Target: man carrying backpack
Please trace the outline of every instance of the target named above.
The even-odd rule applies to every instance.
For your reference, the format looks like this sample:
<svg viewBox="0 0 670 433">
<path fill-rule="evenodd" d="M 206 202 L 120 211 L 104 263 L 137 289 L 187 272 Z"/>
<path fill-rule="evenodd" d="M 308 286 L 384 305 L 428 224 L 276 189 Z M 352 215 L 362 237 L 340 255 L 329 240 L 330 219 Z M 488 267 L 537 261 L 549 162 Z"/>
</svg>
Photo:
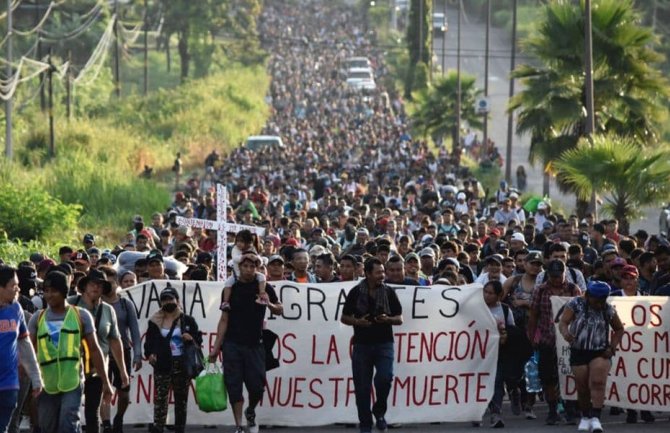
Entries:
<svg viewBox="0 0 670 433">
<path fill-rule="evenodd" d="M 42 433 L 77 433 L 81 432 L 79 409 L 82 403 L 82 384 L 84 380 L 82 365 L 82 344 L 86 344 L 90 358 L 97 371 L 101 373 L 103 400 L 109 401 L 113 392 L 106 373 L 106 366 L 96 336 L 92 315 L 85 310 L 66 304 L 66 297 L 69 289 L 66 276 L 62 272 L 55 271 L 48 274 L 44 282 L 44 294 L 47 308 L 33 315 L 28 326 L 32 342 L 36 350 L 44 385 L 43 391 L 38 400 L 39 414 L 39 424 Z"/>
</svg>

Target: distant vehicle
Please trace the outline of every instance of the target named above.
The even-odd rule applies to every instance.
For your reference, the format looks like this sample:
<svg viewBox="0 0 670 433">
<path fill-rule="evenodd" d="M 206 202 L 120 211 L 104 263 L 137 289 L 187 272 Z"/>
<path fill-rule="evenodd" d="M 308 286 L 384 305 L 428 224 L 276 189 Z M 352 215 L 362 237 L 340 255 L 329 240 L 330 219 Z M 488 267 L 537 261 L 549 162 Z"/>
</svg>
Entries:
<svg viewBox="0 0 670 433">
<path fill-rule="evenodd" d="M 433 29 L 435 32 L 442 33 L 446 32 L 447 28 L 447 23 L 446 19 L 445 14 L 440 12 L 437 12 L 433 14 Z"/>
<path fill-rule="evenodd" d="M 353 68 L 370 68 L 372 67 L 371 63 L 367 57 L 353 57 L 345 59 L 345 64 L 345 70 L 347 71 Z"/>
<path fill-rule="evenodd" d="M 376 84 L 374 80 L 374 74 L 371 68 L 350 68 L 347 73 L 346 85 L 352 88 L 358 90 L 376 90 Z"/>
<path fill-rule="evenodd" d="M 409 7 L 409 0 L 396 0 L 395 2 L 396 8 L 403 11 L 407 10 Z"/>
<path fill-rule="evenodd" d="M 283 148 L 284 146 L 282 139 L 278 136 L 251 136 L 247 138 L 245 146 L 246 149 L 256 152 L 257 151 L 275 147 L 279 148 Z"/>
</svg>

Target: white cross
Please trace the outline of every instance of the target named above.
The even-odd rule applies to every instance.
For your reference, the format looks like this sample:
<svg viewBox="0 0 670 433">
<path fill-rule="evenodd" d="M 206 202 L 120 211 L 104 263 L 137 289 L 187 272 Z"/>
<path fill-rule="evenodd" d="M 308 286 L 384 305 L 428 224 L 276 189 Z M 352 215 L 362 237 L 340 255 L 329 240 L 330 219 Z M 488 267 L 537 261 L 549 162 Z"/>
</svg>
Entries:
<svg viewBox="0 0 670 433">
<path fill-rule="evenodd" d="M 194 228 L 198 228 L 217 231 L 217 281 L 225 281 L 227 278 L 227 233 L 237 233 L 243 230 L 248 230 L 260 236 L 265 235 L 265 229 L 261 227 L 244 225 L 227 222 L 227 190 L 222 184 L 216 184 L 217 206 L 217 221 L 192 218 L 177 217 L 175 222 L 179 225 Z"/>
</svg>

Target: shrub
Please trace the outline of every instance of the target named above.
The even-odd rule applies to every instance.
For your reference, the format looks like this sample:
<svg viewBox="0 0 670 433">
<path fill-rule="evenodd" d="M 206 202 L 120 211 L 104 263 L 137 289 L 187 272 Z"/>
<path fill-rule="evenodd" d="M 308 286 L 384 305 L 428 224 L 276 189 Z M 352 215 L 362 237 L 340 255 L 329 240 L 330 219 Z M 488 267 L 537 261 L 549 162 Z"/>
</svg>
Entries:
<svg viewBox="0 0 670 433">
<path fill-rule="evenodd" d="M 51 238 L 70 230 L 76 226 L 81 210 L 81 206 L 74 204 L 65 204 L 45 191 L 24 186 L 18 187 L 9 183 L 2 183 L 0 187 L 0 228 L 8 239 L 16 239 L 31 240 L 45 238 Z"/>
</svg>

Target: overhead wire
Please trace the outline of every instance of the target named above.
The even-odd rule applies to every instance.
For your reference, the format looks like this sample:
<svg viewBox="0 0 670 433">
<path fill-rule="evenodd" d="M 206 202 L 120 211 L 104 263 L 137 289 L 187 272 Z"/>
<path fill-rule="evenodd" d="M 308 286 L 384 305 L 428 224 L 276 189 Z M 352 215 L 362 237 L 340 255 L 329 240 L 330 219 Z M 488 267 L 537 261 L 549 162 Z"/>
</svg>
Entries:
<svg viewBox="0 0 670 433">
<path fill-rule="evenodd" d="M 22 36 L 28 36 L 36 32 L 39 32 L 48 19 L 52 11 L 56 7 L 56 3 L 52 1 L 49 5 L 43 17 L 33 29 L 26 31 L 22 31 L 15 28 L 12 29 L 12 33 Z"/>
<path fill-rule="evenodd" d="M 104 10 L 99 4 L 93 8 L 97 8 L 96 13 L 92 16 L 88 17 L 82 25 L 75 29 L 74 29 L 67 33 L 59 35 L 48 31 L 43 29 L 39 30 L 39 32 L 43 39 L 50 42 L 60 42 L 70 40 L 76 38 L 87 31 L 92 25 L 96 23 L 99 18 L 104 14 Z"/>
</svg>

